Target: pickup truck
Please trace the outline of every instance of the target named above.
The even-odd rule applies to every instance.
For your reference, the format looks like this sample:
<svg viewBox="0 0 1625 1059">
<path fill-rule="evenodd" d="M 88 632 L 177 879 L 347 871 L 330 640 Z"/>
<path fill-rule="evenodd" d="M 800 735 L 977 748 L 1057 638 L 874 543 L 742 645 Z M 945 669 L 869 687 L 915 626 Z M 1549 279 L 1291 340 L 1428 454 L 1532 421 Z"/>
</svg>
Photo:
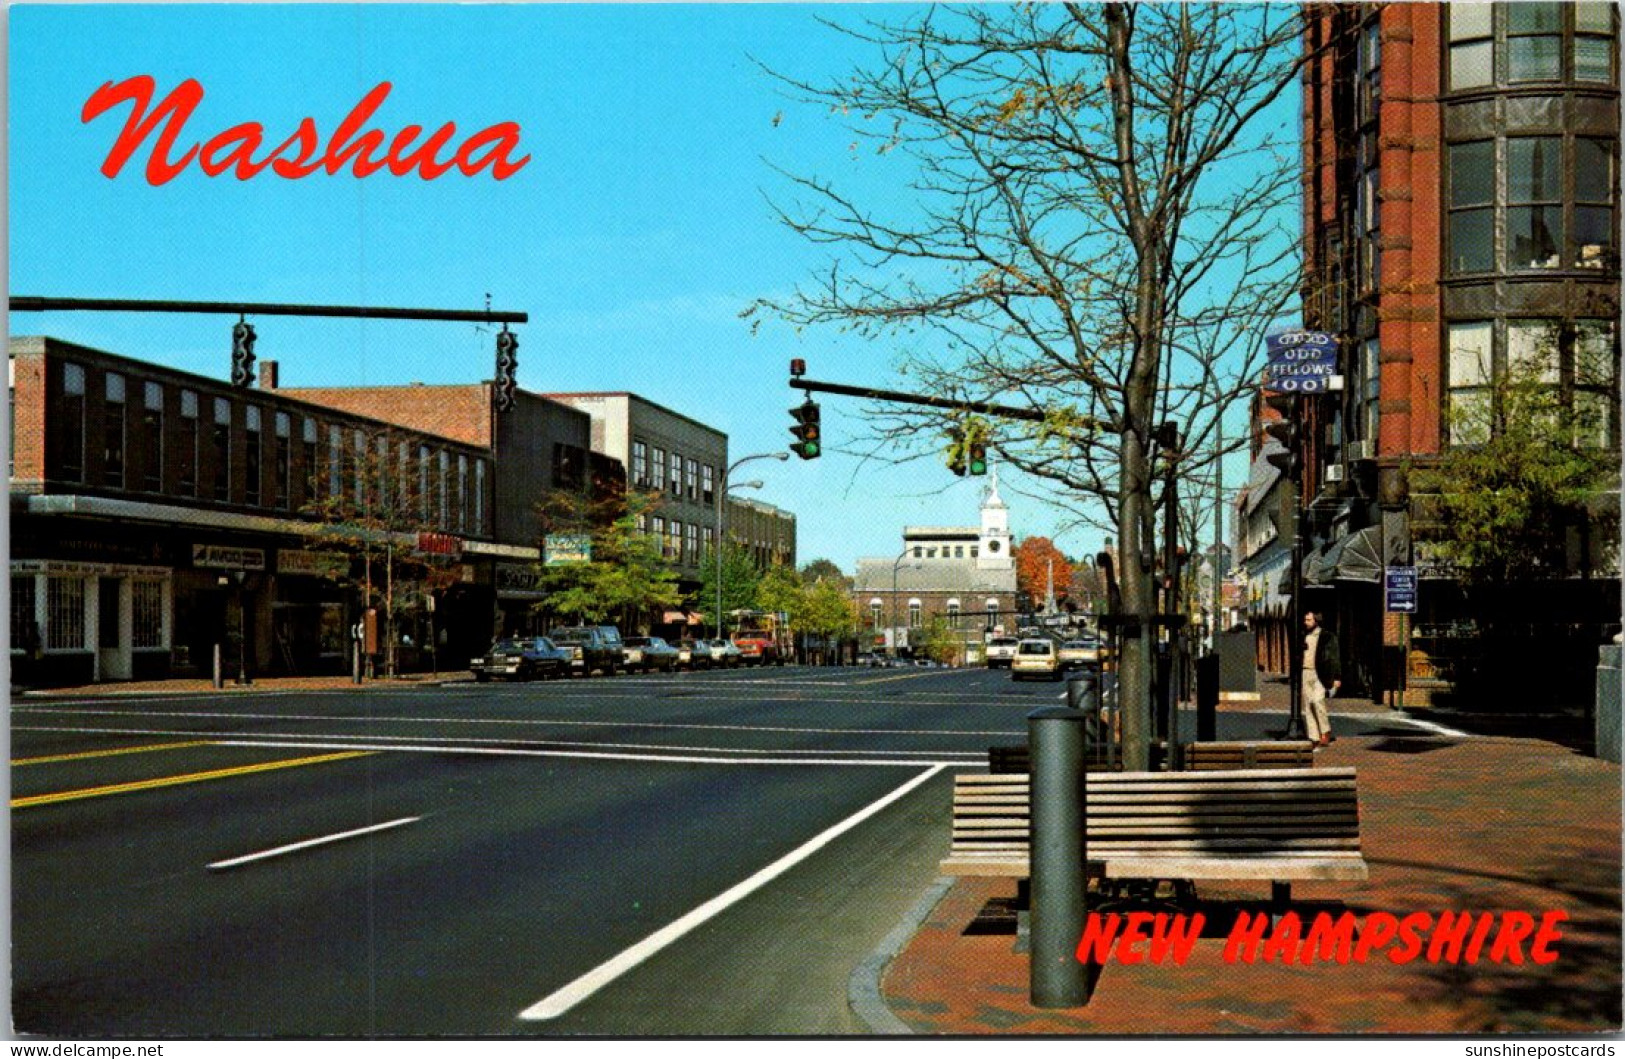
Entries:
<svg viewBox="0 0 1625 1059">
<path fill-rule="evenodd" d="M 742 630 L 734 635 L 732 643 L 739 649 L 742 662 L 747 665 L 784 665 L 785 650 L 774 638 L 774 634 L 766 630 Z"/>
<path fill-rule="evenodd" d="M 994 637 L 988 641 L 986 649 L 986 664 L 988 669 L 1003 668 L 1011 668 L 1016 654 L 1019 641 L 1012 637 Z"/>
</svg>

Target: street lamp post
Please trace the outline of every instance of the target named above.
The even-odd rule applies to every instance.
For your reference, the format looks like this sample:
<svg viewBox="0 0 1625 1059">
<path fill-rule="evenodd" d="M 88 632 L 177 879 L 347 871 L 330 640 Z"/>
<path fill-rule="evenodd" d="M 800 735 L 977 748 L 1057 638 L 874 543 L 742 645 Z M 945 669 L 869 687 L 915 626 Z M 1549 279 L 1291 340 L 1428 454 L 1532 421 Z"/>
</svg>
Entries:
<svg viewBox="0 0 1625 1059">
<path fill-rule="evenodd" d="M 734 471 L 747 462 L 763 459 L 775 459 L 782 462 L 789 458 L 789 453 L 783 451 L 749 455 L 733 462 L 723 473 L 716 492 L 716 539 L 715 543 L 716 609 L 714 620 L 717 639 L 722 637 L 722 579 L 723 563 L 722 558 L 725 535 L 724 514 L 724 499 L 729 491 L 729 482 Z M 758 487 L 762 483 L 753 483 Z"/>
</svg>

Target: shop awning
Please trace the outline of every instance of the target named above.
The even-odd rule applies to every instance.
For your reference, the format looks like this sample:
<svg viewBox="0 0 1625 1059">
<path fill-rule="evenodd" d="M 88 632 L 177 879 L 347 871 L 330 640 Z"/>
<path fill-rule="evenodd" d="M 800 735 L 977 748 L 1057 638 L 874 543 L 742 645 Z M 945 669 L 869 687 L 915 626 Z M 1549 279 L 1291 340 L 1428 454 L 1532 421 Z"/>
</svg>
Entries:
<svg viewBox="0 0 1625 1059">
<path fill-rule="evenodd" d="M 1333 542 L 1305 563 L 1305 579 L 1312 584 L 1329 584 L 1335 581 L 1350 581 L 1372 583 L 1381 583 L 1384 569 L 1380 548 L 1381 526 L 1370 526 Z"/>
</svg>

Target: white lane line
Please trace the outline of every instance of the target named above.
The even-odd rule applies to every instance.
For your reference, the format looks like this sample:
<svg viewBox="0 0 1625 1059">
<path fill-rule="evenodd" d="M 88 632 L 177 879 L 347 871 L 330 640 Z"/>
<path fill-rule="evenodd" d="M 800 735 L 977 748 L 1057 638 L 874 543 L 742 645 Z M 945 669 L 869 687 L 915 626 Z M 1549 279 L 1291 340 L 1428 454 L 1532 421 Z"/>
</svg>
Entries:
<svg viewBox="0 0 1625 1059">
<path fill-rule="evenodd" d="M 13 708 L 12 714 L 58 714 L 98 716 L 177 717 L 188 719 L 218 719 L 258 721 L 349 723 L 373 725 L 388 723 L 467 725 L 594 727 L 808 734 L 879 735 L 921 735 L 960 738 L 976 738 L 1025 734 L 1025 729 L 969 730 L 890 728 L 841 728 L 829 727 L 709 724 L 634 720 L 588 720 L 573 718 L 491 718 L 372 715 L 353 716 L 318 714 L 127 710 L 81 710 L 58 708 Z"/>
<path fill-rule="evenodd" d="M 419 821 L 421 817 L 414 816 L 290 844 L 213 863 L 206 866 L 208 870 L 219 871 L 280 856 L 299 851 L 343 841 L 360 836 L 400 827 Z"/>
<path fill-rule="evenodd" d="M 309 734 L 297 737 L 268 734 L 221 738 L 219 733 L 208 733 L 215 746 L 230 747 L 357 750 L 387 752 L 585 759 L 661 763 L 727 765 L 813 765 L 917 767 L 961 767 L 985 763 L 985 754 L 967 751 L 945 751 L 930 759 L 855 759 L 775 757 L 775 751 L 761 751 L 757 757 L 702 756 L 694 750 L 686 754 L 658 753 L 617 753 L 523 748 L 510 745 L 487 747 L 456 741 L 433 745 L 389 741 L 385 739 L 338 734 Z M 11 730 L 81 734 L 152 735 L 200 734 L 192 731 L 162 729 L 13 726 Z M 826 749 L 831 754 L 846 752 Z"/>
<path fill-rule="evenodd" d="M 938 774 L 944 766 L 938 765 L 918 776 L 732 887 L 521 1012 L 517 1018 L 528 1021 L 538 1021 L 556 1018 L 659 951 L 796 865 L 841 835 L 867 820 Z"/>
</svg>

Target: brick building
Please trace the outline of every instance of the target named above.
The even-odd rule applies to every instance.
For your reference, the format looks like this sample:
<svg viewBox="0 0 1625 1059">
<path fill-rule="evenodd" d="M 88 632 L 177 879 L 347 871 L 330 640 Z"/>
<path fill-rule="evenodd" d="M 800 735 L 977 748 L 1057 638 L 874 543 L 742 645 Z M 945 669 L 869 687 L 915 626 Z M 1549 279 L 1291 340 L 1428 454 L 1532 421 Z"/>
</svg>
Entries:
<svg viewBox="0 0 1625 1059">
<path fill-rule="evenodd" d="M 1488 398 L 1493 382 L 1512 366 L 1550 355 L 1549 378 L 1565 403 L 1596 402 L 1607 427 L 1583 444 L 1619 446 L 1619 14 L 1613 3 L 1319 4 L 1309 8 L 1303 97 L 1305 324 L 1341 336 L 1345 391 L 1311 399 L 1307 481 L 1302 497 L 1313 551 L 1305 565 L 1306 605 L 1334 615 L 1353 689 L 1379 693 L 1409 686 L 1413 697 L 1446 687 L 1442 679 L 1471 646 L 1472 616 L 1457 584 L 1412 538 L 1425 538 L 1433 505 L 1428 469 L 1445 447 L 1473 441 L 1450 433 L 1451 415 Z M 1567 575 L 1545 586 L 1530 610 L 1530 647 L 1553 653 L 1553 669 L 1583 673 L 1595 665 L 1595 646 L 1618 622 L 1619 575 L 1583 525 L 1575 525 Z M 1419 612 L 1407 621 L 1383 611 L 1382 568 L 1409 565 L 1420 572 Z"/>
<path fill-rule="evenodd" d="M 512 410 L 500 414 L 493 412 L 491 383 L 308 388 L 280 386 L 274 366 L 263 365 L 262 383 L 306 402 L 366 416 L 461 441 L 489 452 L 491 459 L 495 541 L 525 549 L 524 558 L 496 562 L 493 575 L 500 631 L 505 634 L 540 634 L 544 617 L 533 606 L 542 600 L 535 559 L 543 542 L 538 503 L 554 489 L 624 489 L 625 473 L 621 462 L 593 450 L 593 427 L 590 415 L 566 404 L 523 390 L 516 391 Z"/>
<path fill-rule="evenodd" d="M 437 600 L 443 667 L 487 646 L 492 614 L 494 563 L 535 559 L 535 551 L 498 542 L 492 455 L 479 444 L 310 403 L 271 391 L 250 389 L 46 337 L 18 337 L 10 340 L 11 454 L 10 644 L 14 681 L 31 685 L 209 674 L 216 645 L 241 635 L 241 649 L 224 652 L 231 669 L 241 656 L 250 673 L 341 671 L 346 665 L 349 629 L 360 613 L 359 593 L 350 582 L 359 560 L 334 543 L 316 508 L 340 498 L 409 497 L 414 531 L 379 535 L 377 546 L 451 557 Z M 426 601 L 407 616 L 426 618 Z"/>
</svg>

